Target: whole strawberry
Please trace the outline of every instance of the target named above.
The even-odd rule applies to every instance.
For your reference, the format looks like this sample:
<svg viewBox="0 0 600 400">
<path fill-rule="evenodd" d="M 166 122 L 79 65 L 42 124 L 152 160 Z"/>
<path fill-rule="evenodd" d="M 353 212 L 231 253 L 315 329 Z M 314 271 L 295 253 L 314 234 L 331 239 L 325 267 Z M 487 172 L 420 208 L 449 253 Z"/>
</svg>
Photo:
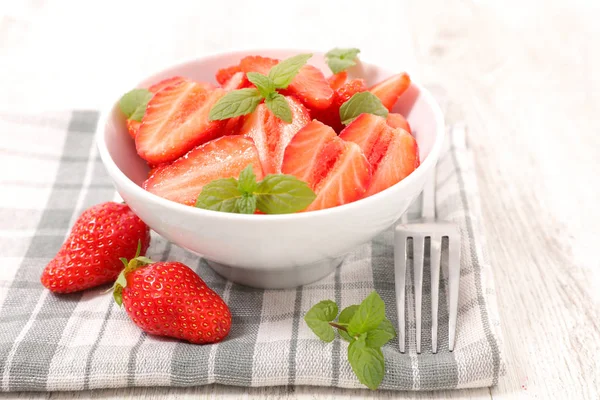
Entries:
<svg viewBox="0 0 600 400">
<path fill-rule="evenodd" d="M 178 338 L 197 344 L 215 343 L 221 341 L 228 335 L 231 325 L 231 313 L 224 301 L 190 268 L 179 262 L 154 262 L 144 257 L 136 257 L 129 262 L 115 283 L 113 296 L 119 305 L 123 304 L 127 313 L 136 325 L 149 334 Z"/>
<path fill-rule="evenodd" d="M 139 243 L 141 254 L 145 253 L 150 243 L 150 234 L 148 226 L 126 205 L 113 202 L 106 202 L 92 207 L 85 211 L 74 224 L 69 236 L 57 254 L 44 269 L 41 278 L 42 284 L 53 292 L 60 293 L 67 293 L 79 291 L 114 281 L 118 276 L 123 267 L 122 262 L 119 257 L 134 257 Z"/>
</svg>

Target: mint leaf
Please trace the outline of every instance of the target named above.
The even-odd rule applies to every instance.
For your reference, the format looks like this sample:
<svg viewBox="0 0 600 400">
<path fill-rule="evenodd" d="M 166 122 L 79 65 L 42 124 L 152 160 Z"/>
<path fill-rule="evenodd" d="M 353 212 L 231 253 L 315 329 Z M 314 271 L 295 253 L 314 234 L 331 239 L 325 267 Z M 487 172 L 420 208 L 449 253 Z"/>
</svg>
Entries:
<svg viewBox="0 0 600 400">
<path fill-rule="evenodd" d="M 334 330 L 329 324 L 337 315 L 338 311 L 338 307 L 336 303 L 330 300 L 324 300 L 313 306 L 305 315 L 304 320 L 314 333 L 322 340 L 326 342 L 330 342 L 334 340 L 335 335 Z"/>
<path fill-rule="evenodd" d="M 352 342 L 348 347 L 348 360 L 354 372 L 362 384 L 373 390 L 377 389 L 383 379 L 385 371 L 385 366 L 383 354 L 380 348 L 375 349 L 367 346 L 364 335 L 361 335 L 358 339 Z"/>
<path fill-rule="evenodd" d="M 256 210 L 256 197 L 252 194 L 245 193 L 240 197 L 236 201 L 237 212 L 243 214 L 253 214 Z"/>
<path fill-rule="evenodd" d="M 345 324 L 349 323 L 353 315 L 355 314 L 359 307 L 358 305 L 352 305 L 345 308 L 340 314 L 338 318 L 338 322 Z M 354 340 L 347 332 L 343 330 L 339 330 L 338 332 L 343 339 L 350 342 Z"/>
<path fill-rule="evenodd" d="M 373 291 L 370 295 L 365 298 L 349 321 L 348 332 L 351 336 L 355 336 L 358 334 L 364 333 L 377 328 L 385 318 L 385 304 L 377 292 Z"/>
<path fill-rule="evenodd" d="M 146 89 L 133 89 L 122 96 L 119 102 L 119 108 L 129 120 L 141 121 L 145 113 L 147 105 L 153 96 L 153 93 Z"/>
<path fill-rule="evenodd" d="M 197 199 L 195 206 L 201 208 L 216 211 L 230 212 L 234 213 L 239 212 L 237 201 L 242 195 L 238 188 L 238 183 L 236 179 L 232 178 L 226 178 L 213 181 L 204 186 Z"/>
<path fill-rule="evenodd" d="M 292 123 L 292 113 L 288 103 L 284 96 L 278 93 L 272 92 L 265 100 L 265 104 L 268 109 L 276 116 L 283 121 L 287 123 Z"/>
<path fill-rule="evenodd" d="M 325 54 L 326 60 L 330 68 L 334 74 L 336 74 L 352 66 L 356 65 L 356 61 L 357 56 L 360 52 L 360 50 L 356 48 L 335 48 Z"/>
<path fill-rule="evenodd" d="M 261 211 L 268 214 L 281 214 L 297 212 L 302 210 L 309 206 L 316 197 L 315 193 L 308 187 L 307 183 L 302 181 L 291 175 L 278 174 L 274 175 L 268 175 L 259 183 L 255 194 L 257 197 L 257 208 Z"/>
<path fill-rule="evenodd" d="M 242 193 L 252 194 L 256 189 L 258 184 L 256 180 L 256 176 L 253 171 L 253 167 L 250 163 L 240 174 L 238 180 L 238 190 Z"/>
<path fill-rule="evenodd" d="M 301 67 L 305 65 L 308 60 L 312 57 L 312 54 L 301 54 L 282 61 L 270 69 L 268 77 L 273 81 L 277 89 L 285 89 L 292 81 L 299 71 Z"/>
<path fill-rule="evenodd" d="M 218 120 L 222 120 L 248 114 L 254 111 L 262 99 L 262 97 L 258 89 L 247 88 L 245 89 L 235 90 L 230 92 L 225 95 L 214 105 L 210 111 L 209 116 L 209 121 Z"/>
<path fill-rule="evenodd" d="M 275 85 L 273 81 L 268 77 L 259 73 L 253 72 L 249 72 L 245 75 L 247 75 L 248 80 L 256 86 L 260 93 L 262 97 L 266 98 L 275 91 Z"/>
<path fill-rule="evenodd" d="M 340 107 L 340 118 L 343 124 L 347 125 L 350 123 L 361 114 L 368 113 L 384 117 L 387 117 L 389 111 L 383 105 L 378 97 L 367 91 L 364 92 L 356 93 Z"/>
<path fill-rule="evenodd" d="M 388 319 L 384 319 L 377 328 L 366 333 L 366 342 L 367 346 L 374 348 L 379 348 L 386 344 L 389 340 L 393 339 L 396 335 L 396 331 L 391 323 Z"/>
</svg>

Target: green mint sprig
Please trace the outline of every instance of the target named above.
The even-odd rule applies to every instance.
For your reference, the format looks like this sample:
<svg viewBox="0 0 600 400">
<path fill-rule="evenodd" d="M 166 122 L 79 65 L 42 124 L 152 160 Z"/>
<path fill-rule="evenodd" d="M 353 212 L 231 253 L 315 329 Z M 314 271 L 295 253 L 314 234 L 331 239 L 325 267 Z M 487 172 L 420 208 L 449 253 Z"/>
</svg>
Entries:
<svg viewBox="0 0 600 400">
<path fill-rule="evenodd" d="M 346 308 L 338 315 L 338 307 L 336 303 L 330 300 L 321 301 L 312 307 L 306 314 L 304 318 L 306 323 L 319 338 L 326 342 L 332 342 L 335 337 L 334 327 L 343 339 L 349 342 L 348 351 L 348 360 L 354 372 L 361 383 L 373 390 L 378 388 L 384 376 L 385 370 L 384 358 L 381 347 L 396 336 L 396 332 L 392 324 L 385 316 L 385 304 L 377 292 L 373 291 L 360 305 L 352 305 Z"/>
<path fill-rule="evenodd" d="M 356 60 L 360 50 L 356 48 L 334 48 L 325 54 L 326 61 L 329 67 L 334 74 L 341 72 L 352 66 L 356 65 Z"/>
<path fill-rule="evenodd" d="M 342 105 L 339 110 L 341 122 L 345 125 L 349 124 L 361 114 L 368 113 L 380 116 L 386 118 L 389 112 L 386 107 L 382 104 L 380 99 L 369 91 L 355 93 L 351 98 Z"/>
<path fill-rule="evenodd" d="M 130 120 L 141 121 L 145 113 L 147 105 L 153 96 L 153 93 L 146 89 L 133 89 L 122 96 L 119 102 L 119 107 L 123 114 Z"/>
<path fill-rule="evenodd" d="M 209 120 L 222 120 L 252 113 L 264 98 L 266 107 L 277 117 L 287 123 L 292 123 L 292 114 L 285 97 L 278 93 L 278 90 L 286 89 L 300 70 L 312 56 L 312 54 L 301 54 L 282 61 L 270 69 L 268 75 L 264 75 L 256 72 L 249 72 L 246 74 L 249 81 L 255 85 L 256 89 L 252 88 L 236 90 L 228 93 L 219 100 L 212 108 L 209 115 Z"/>
<path fill-rule="evenodd" d="M 215 180 L 205 185 L 197 199 L 195 206 L 199 208 L 232 213 L 253 214 L 257 209 L 266 214 L 280 214 L 293 213 L 304 209 L 309 206 L 316 197 L 314 193 L 306 183 L 291 175 L 275 174 L 268 175 L 258 183 L 251 164 L 240 173 L 239 179 L 229 178 Z"/>
</svg>

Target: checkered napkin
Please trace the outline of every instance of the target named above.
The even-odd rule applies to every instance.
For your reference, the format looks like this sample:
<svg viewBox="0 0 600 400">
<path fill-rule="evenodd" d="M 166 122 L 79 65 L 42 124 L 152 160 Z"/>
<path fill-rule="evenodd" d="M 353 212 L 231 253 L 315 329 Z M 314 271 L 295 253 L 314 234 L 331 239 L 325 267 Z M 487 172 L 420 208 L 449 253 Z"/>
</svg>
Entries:
<svg viewBox="0 0 600 400">
<path fill-rule="evenodd" d="M 41 272 L 60 247 L 75 219 L 86 207 L 117 197 L 98 155 L 93 136 L 98 115 L 94 110 L 41 115 L 0 115 L 0 331 L 0 388 L 4 391 L 49 391 L 140 386 L 187 386 L 214 383 L 242 386 L 312 385 L 352 388 L 364 387 L 356 380 L 347 361 L 347 343 L 338 338 L 331 343 L 323 343 L 309 330 L 302 318 L 311 306 L 323 299 L 332 299 L 343 307 L 358 303 L 374 289 L 385 300 L 388 318 L 397 326 L 397 312 L 394 283 L 392 231 L 388 230 L 355 250 L 335 273 L 314 284 L 291 290 L 259 290 L 232 284 L 214 273 L 202 259 L 153 234 L 149 257 L 158 260 L 177 260 L 189 265 L 229 304 L 233 315 L 232 331 L 224 342 L 214 345 L 193 345 L 175 340 L 150 336 L 140 331 L 104 291 L 105 287 L 69 295 L 54 295 L 42 287 L 39 280 Z M 407 290 L 407 354 L 399 353 L 397 338 L 383 347 L 387 371 L 380 388 L 394 390 L 424 390 L 461 388 L 495 385 L 502 370 L 500 330 L 491 267 L 484 250 L 477 190 L 470 151 L 465 145 L 464 130 L 454 127 L 438 165 L 436 206 L 438 218 L 458 222 L 463 233 L 458 328 L 455 352 L 448 352 L 448 321 L 446 296 L 440 296 L 439 354 L 430 354 L 430 302 L 428 267 L 425 271 L 423 338 L 423 354 L 416 355 L 413 288 Z M 447 270 L 443 269 L 440 289 L 447 294 Z M 408 213 L 408 219 L 419 218 L 420 211 L 417 203 Z"/>
</svg>

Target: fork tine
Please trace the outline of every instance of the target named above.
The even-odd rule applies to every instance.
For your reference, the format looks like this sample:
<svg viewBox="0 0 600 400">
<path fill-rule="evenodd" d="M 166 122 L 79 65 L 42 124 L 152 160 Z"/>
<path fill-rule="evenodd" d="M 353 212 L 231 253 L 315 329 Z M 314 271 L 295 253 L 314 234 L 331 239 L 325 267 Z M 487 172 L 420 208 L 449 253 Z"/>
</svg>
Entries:
<svg viewBox="0 0 600 400">
<path fill-rule="evenodd" d="M 432 235 L 430 245 L 430 258 L 431 280 L 431 293 L 432 325 L 432 353 L 437 353 L 438 325 L 438 314 L 439 292 L 440 261 L 441 259 L 441 238 Z"/>
<path fill-rule="evenodd" d="M 397 300 L 397 307 L 399 327 L 399 349 L 403 354 L 405 351 L 405 291 L 406 267 L 406 236 L 397 230 L 395 232 L 396 251 L 394 253 L 395 275 L 395 284 Z"/>
<path fill-rule="evenodd" d="M 422 320 L 421 316 L 422 306 L 422 294 L 423 274 L 424 252 L 424 237 L 416 234 L 413 238 L 413 261 L 414 279 L 415 301 L 416 329 L 416 339 L 417 353 L 421 353 L 421 326 Z"/>
<path fill-rule="evenodd" d="M 458 307 L 458 299 L 460 275 L 460 236 L 458 233 L 455 235 L 449 236 L 449 242 L 448 246 L 449 256 L 449 263 L 448 267 L 449 275 L 449 343 L 449 350 L 453 351 L 455 342 L 456 326 Z"/>
</svg>

